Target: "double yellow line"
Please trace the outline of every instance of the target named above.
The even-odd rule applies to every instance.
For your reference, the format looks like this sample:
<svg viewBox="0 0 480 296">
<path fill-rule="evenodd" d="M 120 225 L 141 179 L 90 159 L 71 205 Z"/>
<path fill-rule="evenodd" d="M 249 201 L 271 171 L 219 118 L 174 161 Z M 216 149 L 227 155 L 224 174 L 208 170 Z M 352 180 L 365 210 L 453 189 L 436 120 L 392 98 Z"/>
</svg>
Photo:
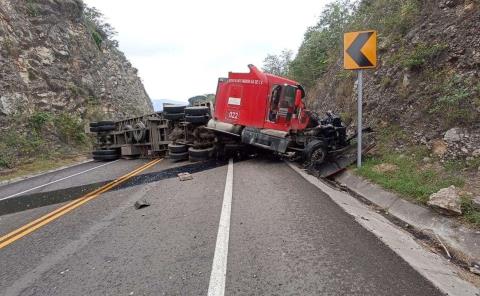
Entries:
<svg viewBox="0 0 480 296">
<path fill-rule="evenodd" d="M 1 237 L 0 238 L 0 249 L 1 249 L 32 232 L 62 216 L 86 203 L 91 200 L 96 198 L 111 189 L 119 185 L 143 171 L 162 161 L 162 159 L 155 159 L 130 172 L 107 184 L 53 211 L 21 227 Z"/>
</svg>

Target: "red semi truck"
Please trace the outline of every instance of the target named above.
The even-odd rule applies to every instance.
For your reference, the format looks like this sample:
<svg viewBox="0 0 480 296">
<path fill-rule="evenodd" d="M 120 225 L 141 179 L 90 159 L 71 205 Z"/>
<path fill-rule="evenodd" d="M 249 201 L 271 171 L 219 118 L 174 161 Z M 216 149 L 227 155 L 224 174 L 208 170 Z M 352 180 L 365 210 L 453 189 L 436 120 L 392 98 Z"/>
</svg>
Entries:
<svg viewBox="0 0 480 296">
<path fill-rule="evenodd" d="M 279 154 L 302 159 L 311 166 L 317 167 L 332 159 L 340 169 L 352 162 L 352 158 L 338 162 L 352 146 L 347 138 L 346 127 L 340 118 L 329 111 L 323 120 L 314 112 L 306 109 L 304 100 L 305 90 L 300 84 L 292 80 L 262 72 L 250 64 L 248 73 L 229 73 L 228 78 L 219 78 L 214 106 L 209 101 L 190 106 L 164 105 L 165 111 L 121 121 L 91 123 L 92 131 L 97 133 L 97 145 L 93 155 L 97 160 L 110 159 L 115 157 L 101 157 L 109 154 L 117 156 L 144 156 L 164 153 L 174 160 L 200 160 L 222 154 L 228 150 L 242 151 L 250 147 L 256 147 Z"/>
</svg>

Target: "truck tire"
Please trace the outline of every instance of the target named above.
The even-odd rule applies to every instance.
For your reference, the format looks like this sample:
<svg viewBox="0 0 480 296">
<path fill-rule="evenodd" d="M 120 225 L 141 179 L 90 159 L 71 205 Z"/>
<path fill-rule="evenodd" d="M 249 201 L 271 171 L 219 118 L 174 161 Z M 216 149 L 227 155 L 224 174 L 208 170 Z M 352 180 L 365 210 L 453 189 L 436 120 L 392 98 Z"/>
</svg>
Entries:
<svg viewBox="0 0 480 296">
<path fill-rule="evenodd" d="M 169 152 L 169 157 L 170 159 L 179 161 L 182 160 L 187 160 L 189 159 L 189 155 L 188 150 L 187 152 L 177 153 L 175 153 Z"/>
<path fill-rule="evenodd" d="M 90 132 L 95 133 L 99 132 L 99 131 L 98 127 L 94 126 L 96 127 L 90 127 Z"/>
<path fill-rule="evenodd" d="M 188 150 L 190 160 L 194 161 L 205 160 L 213 156 L 214 148 L 214 147 L 203 149 L 196 149 L 192 147 L 191 146 Z"/>
<path fill-rule="evenodd" d="M 144 123 L 140 121 L 141 122 L 137 122 L 134 127 L 133 136 L 135 140 L 135 141 L 140 142 L 144 140 L 146 135 L 146 127 Z"/>
<path fill-rule="evenodd" d="M 320 141 L 314 141 L 317 143 L 311 143 L 313 144 L 309 145 L 308 150 L 306 154 L 306 161 L 312 166 L 317 166 L 323 163 L 324 162 L 327 155 L 327 150 L 324 143 Z"/>
<path fill-rule="evenodd" d="M 200 116 L 194 115 L 186 115 L 185 117 L 185 121 L 187 122 L 199 124 L 205 124 L 209 121 L 209 117 L 206 115 L 198 115 Z"/>
<path fill-rule="evenodd" d="M 185 114 L 183 113 L 164 113 L 164 118 L 168 120 L 175 121 L 183 119 L 185 116 Z"/>
<path fill-rule="evenodd" d="M 106 126 L 115 125 L 115 122 L 113 121 L 99 121 L 98 123 L 97 121 L 97 126 Z"/>
<path fill-rule="evenodd" d="M 183 153 L 188 152 L 188 146 L 180 144 L 169 144 L 168 147 L 170 153 Z"/>
<path fill-rule="evenodd" d="M 116 129 L 116 126 L 114 125 L 100 125 L 95 128 L 98 132 L 102 132 L 111 131 Z"/>
<path fill-rule="evenodd" d="M 206 115 L 210 113 L 210 108 L 205 106 L 198 106 L 196 107 L 186 107 L 185 110 L 185 114 L 188 115 L 193 116 L 197 116 Z"/>
<path fill-rule="evenodd" d="M 118 150 L 112 149 L 108 149 L 106 150 L 100 150 L 92 151 L 92 155 L 95 156 L 113 155 L 119 155 Z"/>
<path fill-rule="evenodd" d="M 94 158 L 93 159 L 97 161 L 110 161 L 114 160 L 119 159 L 120 156 L 118 155 L 97 155 L 92 157 Z"/>
<path fill-rule="evenodd" d="M 166 105 L 164 106 L 163 107 L 163 111 L 166 113 L 173 113 L 171 114 L 179 113 L 183 113 L 186 107 L 187 106 L 179 105 Z"/>
<path fill-rule="evenodd" d="M 89 127 L 97 127 L 98 126 L 98 122 L 90 122 Z"/>
</svg>

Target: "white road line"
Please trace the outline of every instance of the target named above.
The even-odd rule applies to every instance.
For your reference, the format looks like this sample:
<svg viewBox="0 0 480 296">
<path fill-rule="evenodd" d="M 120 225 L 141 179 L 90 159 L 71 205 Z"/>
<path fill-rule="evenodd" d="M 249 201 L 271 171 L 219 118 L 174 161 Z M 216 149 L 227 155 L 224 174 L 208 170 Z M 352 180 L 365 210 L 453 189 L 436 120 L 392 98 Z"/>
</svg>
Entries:
<svg viewBox="0 0 480 296">
<path fill-rule="evenodd" d="M 298 173 L 305 179 L 326 194 L 339 206 L 347 213 L 354 217 L 357 222 L 368 231 L 372 233 L 424 277 L 446 295 L 469 296 L 479 296 L 479 289 L 459 276 L 464 272 L 438 254 L 428 251 L 421 245 L 408 233 L 394 225 L 384 217 L 356 199 L 344 192 L 332 188 L 327 185 L 314 176 L 308 174 L 292 163 L 287 163 L 292 169 Z"/>
<path fill-rule="evenodd" d="M 97 166 L 81 172 L 62 178 L 54 181 L 28 189 L 14 194 L 6 197 L 0 198 L 0 201 L 12 198 L 19 195 L 38 189 L 55 183 L 74 177 L 85 173 L 104 166 L 105 166 L 116 162 L 120 160 L 117 160 L 110 162 Z"/>
<path fill-rule="evenodd" d="M 216 245 L 210 278 L 208 293 L 209 296 L 223 296 L 225 292 L 225 287 L 227 263 L 228 253 L 229 237 L 231 210 L 233 190 L 233 161 L 231 158 L 229 161 L 225 186 L 222 209 L 217 237 Z"/>
</svg>

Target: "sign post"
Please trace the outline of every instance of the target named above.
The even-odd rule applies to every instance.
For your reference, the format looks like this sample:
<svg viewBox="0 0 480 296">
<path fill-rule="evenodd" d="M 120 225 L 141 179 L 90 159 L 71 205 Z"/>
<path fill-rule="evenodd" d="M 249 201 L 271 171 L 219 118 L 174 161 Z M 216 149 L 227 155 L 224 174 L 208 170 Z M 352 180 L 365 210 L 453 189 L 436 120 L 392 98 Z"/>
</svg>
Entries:
<svg viewBox="0 0 480 296">
<path fill-rule="evenodd" d="M 376 68 L 377 64 L 377 56 L 376 52 L 377 42 L 377 31 L 362 31 L 360 32 L 350 32 L 344 34 L 344 69 L 349 70 L 357 70 L 358 74 L 357 87 L 358 98 L 357 99 L 357 113 L 358 117 L 357 122 L 357 167 L 360 168 L 362 164 L 362 117 L 363 109 L 362 111 L 363 95 L 363 69 L 369 69 Z"/>
</svg>

